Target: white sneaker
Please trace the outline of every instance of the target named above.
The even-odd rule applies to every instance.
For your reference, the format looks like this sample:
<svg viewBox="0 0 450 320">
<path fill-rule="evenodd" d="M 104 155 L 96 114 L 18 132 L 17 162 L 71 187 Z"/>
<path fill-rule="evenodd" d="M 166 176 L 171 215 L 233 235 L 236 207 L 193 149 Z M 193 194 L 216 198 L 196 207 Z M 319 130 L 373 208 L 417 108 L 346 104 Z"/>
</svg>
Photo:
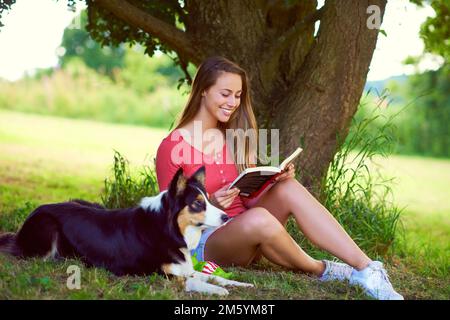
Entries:
<svg viewBox="0 0 450 320">
<path fill-rule="evenodd" d="M 320 276 L 319 280 L 322 281 L 329 281 L 338 280 L 340 281 L 349 280 L 352 273 L 354 269 L 350 266 L 344 263 L 340 263 L 327 260 L 322 260 L 325 264 L 325 269 L 324 273 Z"/>
<path fill-rule="evenodd" d="M 362 270 L 358 271 L 355 268 L 350 278 L 350 285 L 359 285 L 364 289 L 366 293 L 376 299 L 381 300 L 404 300 L 403 296 L 399 294 L 394 290 L 392 285 L 389 280 L 387 273 L 380 261 L 372 261 L 367 267 Z"/>
</svg>

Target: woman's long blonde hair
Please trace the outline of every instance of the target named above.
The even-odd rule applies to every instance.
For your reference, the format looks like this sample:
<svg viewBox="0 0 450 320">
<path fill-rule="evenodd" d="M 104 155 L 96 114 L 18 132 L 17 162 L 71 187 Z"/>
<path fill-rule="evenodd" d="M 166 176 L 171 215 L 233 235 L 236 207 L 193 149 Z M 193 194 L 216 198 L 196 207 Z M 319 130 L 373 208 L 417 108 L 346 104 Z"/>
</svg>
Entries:
<svg viewBox="0 0 450 320">
<path fill-rule="evenodd" d="M 238 108 L 231 116 L 227 123 L 219 122 L 218 127 L 225 135 L 225 129 L 243 129 L 245 133 L 249 129 L 253 129 L 256 134 L 256 139 L 258 139 L 256 118 L 255 117 L 252 108 L 249 83 L 247 75 L 244 69 L 224 57 L 216 56 L 207 59 L 201 64 L 195 76 L 192 86 L 188 101 L 184 108 L 178 121 L 175 129 L 182 127 L 192 120 L 200 109 L 201 103 L 202 93 L 215 84 L 218 77 L 225 72 L 241 75 L 242 85 L 241 102 Z M 233 153 L 233 158 L 237 166 L 239 172 L 241 172 L 255 162 L 256 156 L 256 145 L 251 143 L 246 139 L 244 139 L 244 152 L 236 152 L 236 148 L 232 147 Z"/>
</svg>

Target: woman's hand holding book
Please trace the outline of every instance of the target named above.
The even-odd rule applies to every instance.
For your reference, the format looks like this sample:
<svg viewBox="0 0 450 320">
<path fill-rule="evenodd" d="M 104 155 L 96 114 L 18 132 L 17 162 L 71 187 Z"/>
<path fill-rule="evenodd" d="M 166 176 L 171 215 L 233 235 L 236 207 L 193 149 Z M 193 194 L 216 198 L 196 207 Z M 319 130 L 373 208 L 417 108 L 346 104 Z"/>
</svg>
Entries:
<svg viewBox="0 0 450 320">
<path fill-rule="evenodd" d="M 219 208 L 224 209 L 228 208 L 232 203 L 237 195 L 239 195 L 240 190 L 236 187 L 229 190 L 227 190 L 230 184 L 228 184 L 218 190 L 210 196 L 210 202 L 215 206 Z"/>
<path fill-rule="evenodd" d="M 287 166 L 287 167 L 280 175 L 275 178 L 275 181 L 279 182 L 289 178 L 295 178 L 295 167 L 293 163 L 292 163 Z"/>
</svg>

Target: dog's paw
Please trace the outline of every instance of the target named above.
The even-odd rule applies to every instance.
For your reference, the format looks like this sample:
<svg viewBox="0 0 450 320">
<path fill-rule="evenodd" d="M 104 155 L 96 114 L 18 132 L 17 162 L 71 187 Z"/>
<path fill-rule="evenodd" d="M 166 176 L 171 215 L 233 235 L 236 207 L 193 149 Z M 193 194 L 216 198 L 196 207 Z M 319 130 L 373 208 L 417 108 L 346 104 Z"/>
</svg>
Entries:
<svg viewBox="0 0 450 320">
<path fill-rule="evenodd" d="M 236 286 L 249 287 L 254 287 L 254 285 L 250 283 L 246 283 L 240 282 L 239 285 Z"/>
<path fill-rule="evenodd" d="M 247 283 L 230 280 L 226 280 L 228 281 L 225 283 L 223 283 L 223 285 L 230 286 L 247 287 L 254 287 L 254 285 L 250 283 Z"/>
<path fill-rule="evenodd" d="M 204 282 L 199 279 L 194 278 L 190 278 L 186 280 L 186 291 L 189 292 L 191 291 L 209 294 L 215 294 L 223 296 L 223 295 L 227 295 L 229 294 L 228 290 L 222 287 Z"/>
<path fill-rule="evenodd" d="M 222 296 L 228 295 L 229 293 L 230 292 L 226 289 L 221 287 L 216 286 L 216 288 L 215 288 L 209 292 L 207 293 L 216 294 Z"/>
</svg>

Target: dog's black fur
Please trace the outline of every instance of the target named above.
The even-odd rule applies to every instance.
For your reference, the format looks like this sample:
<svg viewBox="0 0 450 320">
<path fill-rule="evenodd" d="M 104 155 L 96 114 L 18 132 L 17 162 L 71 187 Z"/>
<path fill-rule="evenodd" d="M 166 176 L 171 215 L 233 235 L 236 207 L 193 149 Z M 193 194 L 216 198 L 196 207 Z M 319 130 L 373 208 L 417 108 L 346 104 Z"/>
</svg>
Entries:
<svg viewBox="0 0 450 320">
<path fill-rule="evenodd" d="M 0 237 L 0 252 L 5 252 L 21 258 L 49 255 L 53 248 L 53 257 L 56 253 L 56 258 L 79 258 L 89 266 L 102 267 L 107 269 L 117 275 L 143 275 L 155 272 L 160 272 L 163 265 L 177 262 L 186 259 L 179 250 L 187 247 L 177 221 L 178 213 L 185 208 L 191 206 L 202 190 L 204 194 L 204 166 L 190 178 L 180 183 L 180 179 L 185 179 L 180 168 L 172 180 L 167 192 L 162 195 L 159 210 L 139 206 L 125 209 L 109 210 L 100 205 L 82 200 L 73 200 L 68 202 L 42 205 L 33 211 L 26 220 L 17 234 L 5 234 Z"/>
</svg>

